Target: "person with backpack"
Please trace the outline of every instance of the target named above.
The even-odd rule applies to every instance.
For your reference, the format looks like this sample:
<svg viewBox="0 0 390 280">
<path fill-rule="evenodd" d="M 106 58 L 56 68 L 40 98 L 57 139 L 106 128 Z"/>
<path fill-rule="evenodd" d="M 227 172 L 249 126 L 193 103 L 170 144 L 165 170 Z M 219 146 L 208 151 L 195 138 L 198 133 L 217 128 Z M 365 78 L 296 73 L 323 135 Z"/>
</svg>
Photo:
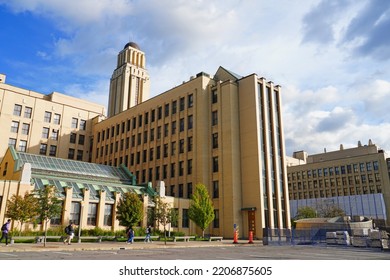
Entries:
<svg viewBox="0 0 390 280">
<path fill-rule="evenodd" d="M 5 243 L 7 247 L 8 245 L 8 234 L 10 230 L 10 227 L 11 219 L 8 219 L 6 223 L 1 227 L 2 235 L 0 239 L 0 244 L 4 237 L 5 239 Z"/>
<path fill-rule="evenodd" d="M 64 244 L 68 243 L 68 245 L 71 245 L 71 242 L 74 236 L 74 231 L 73 224 L 71 221 L 68 226 L 65 229 L 65 233 L 67 234 L 67 238 L 64 240 Z"/>
<path fill-rule="evenodd" d="M 127 232 L 127 235 L 128 239 L 126 243 L 129 244 L 129 243 L 132 244 L 134 239 L 134 229 L 133 231 L 132 227 L 130 227 Z"/>
<path fill-rule="evenodd" d="M 151 225 L 149 225 L 146 230 L 146 236 L 144 242 L 152 242 L 151 237 L 152 229 Z"/>
</svg>

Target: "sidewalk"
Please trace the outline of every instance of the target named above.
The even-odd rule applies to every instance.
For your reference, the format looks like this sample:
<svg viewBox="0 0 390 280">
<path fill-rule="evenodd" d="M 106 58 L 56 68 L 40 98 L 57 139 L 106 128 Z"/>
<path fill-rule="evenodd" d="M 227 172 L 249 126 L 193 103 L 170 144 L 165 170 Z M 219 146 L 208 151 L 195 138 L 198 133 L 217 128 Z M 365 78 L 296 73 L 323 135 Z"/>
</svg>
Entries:
<svg viewBox="0 0 390 280">
<path fill-rule="evenodd" d="M 154 248 L 177 248 L 200 247 L 234 246 L 242 246 L 247 245 L 254 246 L 258 246 L 262 245 L 261 241 L 254 240 L 254 244 L 248 244 L 248 240 L 239 240 L 237 244 L 233 244 L 233 240 L 225 240 L 221 241 L 191 241 L 187 242 L 181 241 L 173 242 L 171 241 L 166 243 L 163 241 L 154 241 L 151 243 L 145 243 L 142 241 L 135 242 L 132 244 L 127 244 L 124 242 L 107 241 L 99 242 L 83 242 L 79 243 L 75 242 L 70 245 L 64 244 L 61 242 L 47 242 L 45 247 L 43 243 L 18 243 L 10 244 L 6 247 L 4 243 L 0 243 L 0 252 L 7 252 L 50 251 L 72 251 L 95 250 L 138 250 Z"/>
</svg>

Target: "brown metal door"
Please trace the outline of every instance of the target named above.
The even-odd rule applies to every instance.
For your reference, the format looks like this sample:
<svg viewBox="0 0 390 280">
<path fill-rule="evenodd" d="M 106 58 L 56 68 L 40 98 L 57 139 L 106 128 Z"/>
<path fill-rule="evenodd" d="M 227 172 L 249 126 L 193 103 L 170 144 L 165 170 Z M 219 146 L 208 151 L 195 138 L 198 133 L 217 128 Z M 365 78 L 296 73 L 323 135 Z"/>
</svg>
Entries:
<svg viewBox="0 0 390 280">
<path fill-rule="evenodd" d="M 249 231 L 252 231 L 253 233 L 253 237 L 257 236 L 256 235 L 255 226 L 255 211 L 250 210 L 249 212 L 248 210 L 248 223 Z"/>
</svg>

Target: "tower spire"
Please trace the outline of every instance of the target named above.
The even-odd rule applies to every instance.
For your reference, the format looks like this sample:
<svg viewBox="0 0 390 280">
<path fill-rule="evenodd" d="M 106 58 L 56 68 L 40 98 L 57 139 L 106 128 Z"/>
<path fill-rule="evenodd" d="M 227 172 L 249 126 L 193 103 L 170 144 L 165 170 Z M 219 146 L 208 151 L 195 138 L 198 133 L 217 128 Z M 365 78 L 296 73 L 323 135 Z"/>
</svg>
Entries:
<svg viewBox="0 0 390 280">
<path fill-rule="evenodd" d="M 117 67 L 114 71 L 111 78 L 110 83 L 108 113 L 108 117 L 113 116 L 134 106 L 148 99 L 149 98 L 150 84 L 149 75 L 145 67 L 146 63 L 145 54 L 135 42 L 128 42 L 119 53 L 117 57 Z"/>
</svg>

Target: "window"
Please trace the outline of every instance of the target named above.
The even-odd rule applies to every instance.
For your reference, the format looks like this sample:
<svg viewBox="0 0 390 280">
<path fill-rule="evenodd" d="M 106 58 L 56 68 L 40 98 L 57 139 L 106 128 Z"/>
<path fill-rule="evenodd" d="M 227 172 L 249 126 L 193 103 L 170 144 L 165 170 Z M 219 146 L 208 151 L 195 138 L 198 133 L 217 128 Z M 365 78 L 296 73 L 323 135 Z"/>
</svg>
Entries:
<svg viewBox="0 0 390 280">
<path fill-rule="evenodd" d="M 77 128 L 78 126 L 78 119 L 76 118 L 72 118 L 71 127 L 72 128 Z"/>
<path fill-rule="evenodd" d="M 181 99 L 180 97 L 179 104 L 179 110 L 182 111 L 185 109 L 185 100 L 183 96 Z"/>
<path fill-rule="evenodd" d="M 25 107 L 24 116 L 26 118 L 31 118 L 32 114 L 32 108 L 30 107 Z"/>
<path fill-rule="evenodd" d="M 192 159 L 188 159 L 187 162 L 187 174 L 190 175 L 192 174 Z"/>
<path fill-rule="evenodd" d="M 19 127 L 19 122 L 15 121 L 12 121 L 11 126 L 11 132 L 16 133 L 18 133 Z"/>
<path fill-rule="evenodd" d="M 184 139 L 180 139 L 179 142 L 179 152 L 180 154 L 184 153 Z"/>
<path fill-rule="evenodd" d="M 104 226 L 112 226 L 112 221 L 113 205 L 111 204 L 105 204 L 104 213 L 104 220 L 103 222 Z"/>
<path fill-rule="evenodd" d="M 59 130 L 57 129 L 52 129 L 52 133 L 50 138 L 53 140 L 57 141 L 58 139 L 58 134 Z"/>
<path fill-rule="evenodd" d="M 214 211 L 214 215 L 213 226 L 215 228 L 219 228 L 219 210 L 215 209 Z"/>
<path fill-rule="evenodd" d="M 15 149 L 16 145 L 16 142 L 17 140 L 13 138 L 9 138 L 8 145 L 9 146 L 13 146 Z"/>
<path fill-rule="evenodd" d="M 80 217 L 80 212 L 81 206 L 80 202 L 72 202 L 71 205 L 70 213 L 69 218 L 69 222 L 75 224 L 75 225 L 79 225 Z"/>
<path fill-rule="evenodd" d="M 191 115 L 190 114 L 187 118 L 187 129 L 192 129 L 193 127 L 193 116 Z"/>
<path fill-rule="evenodd" d="M 193 189 L 191 181 L 190 183 L 187 183 L 187 198 L 188 198 L 190 199 L 192 195 Z"/>
<path fill-rule="evenodd" d="M 61 121 L 61 115 L 56 113 L 54 115 L 53 123 L 59 125 Z"/>
<path fill-rule="evenodd" d="M 213 198 L 219 198 L 219 182 L 217 181 L 213 181 Z"/>
<path fill-rule="evenodd" d="M 171 133 L 173 136 L 176 132 L 176 121 L 173 121 L 171 124 Z"/>
<path fill-rule="evenodd" d="M 184 131 L 185 127 L 184 118 L 181 118 L 180 121 L 180 125 L 179 123 L 180 129 L 179 127 L 180 132 Z"/>
<path fill-rule="evenodd" d="M 13 115 L 17 116 L 21 116 L 22 106 L 18 104 L 15 104 L 14 107 Z"/>
<path fill-rule="evenodd" d="M 179 176 L 183 176 L 184 174 L 184 163 L 185 162 L 181 161 L 179 163 Z"/>
<path fill-rule="evenodd" d="M 42 155 L 46 155 L 47 151 L 47 144 L 41 143 L 40 146 L 40 154 Z"/>
<path fill-rule="evenodd" d="M 43 127 L 42 134 L 42 138 L 44 139 L 48 139 L 49 137 L 49 128 L 45 127 Z"/>
<path fill-rule="evenodd" d="M 379 169 L 379 162 L 378 161 L 374 161 L 373 164 L 373 169 L 376 171 L 380 170 Z"/>
<path fill-rule="evenodd" d="M 172 111 L 172 115 L 175 114 L 176 114 L 177 110 L 177 101 L 173 101 L 172 104 L 172 109 L 171 107 Z"/>
<path fill-rule="evenodd" d="M 75 154 L 75 149 L 71 148 L 68 150 L 68 159 L 72 159 L 73 161 Z"/>
<path fill-rule="evenodd" d="M 176 142 L 172 142 L 171 145 L 171 156 L 174 156 L 176 153 Z"/>
<path fill-rule="evenodd" d="M 81 135 L 80 133 L 78 143 L 80 145 L 84 145 L 85 139 L 85 135 Z"/>
<path fill-rule="evenodd" d="M 169 116 L 169 104 L 165 104 L 165 112 L 164 116 L 167 117 Z"/>
<path fill-rule="evenodd" d="M 213 172 L 218 172 L 219 168 L 218 163 L 218 157 L 213 157 L 212 160 L 212 164 Z"/>
<path fill-rule="evenodd" d="M 24 123 L 23 122 L 22 129 L 22 134 L 27 135 L 29 134 L 30 124 Z"/>
<path fill-rule="evenodd" d="M 56 156 L 57 146 L 53 145 L 50 146 L 49 155 L 52 156 Z"/>
<path fill-rule="evenodd" d="M 218 124 L 218 113 L 217 111 L 213 111 L 212 114 L 212 124 L 213 126 Z"/>
<path fill-rule="evenodd" d="M 218 133 L 213 133 L 212 138 L 212 148 L 214 149 L 218 148 Z"/>
<path fill-rule="evenodd" d="M 23 140 L 20 140 L 19 143 L 19 151 L 22 152 L 26 152 L 27 148 L 27 141 Z"/>
<path fill-rule="evenodd" d="M 188 152 L 192 151 L 193 147 L 193 139 L 192 137 L 188 137 L 187 140 L 187 150 Z"/>
<path fill-rule="evenodd" d="M 88 225 L 96 226 L 97 208 L 97 203 L 89 203 L 88 211 L 87 224 Z"/>
<path fill-rule="evenodd" d="M 193 94 L 189 94 L 191 95 L 188 95 L 188 108 L 194 107 L 193 106 Z"/>
<path fill-rule="evenodd" d="M 175 163 L 171 163 L 171 170 L 170 168 L 171 174 L 171 178 L 175 177 Z"/>
<path fill-rule="evenodd" d="M 75 133 L 71 133 L 70 136 L 70 143 L 74 143 L 75 145 L 76 141 L 76 138 L 77 134 Z"/>
<path fill-rule="evenodd" d="M 62 210 L 61 213 L 57 216 L 51 218 L 50 220 L 50 224 L 53 225 L 61 225 L 62 217 Z"/>
<path fill-rule="evenodd" d="M 44 116 L 44 122 L 50 123 L 51 122 L 51 118 L 52 116 L 51 112 L 45 111 Z"/>
<path fill-rule="evenodd" d="M 182 209 L 182 227 L 184 228 L 188 228 L 189 226 L 189 220 L 188 213 L 188 209 Z"/>
<path fill-rule="evenodd" d="M 181 198 L 183 197 L 184 192 L 184 188 L 183 184 L 179 184 L 178 188 L 179 192 L 178 197 Z"/>
<path fill-rule="evenodd" d="M 213 105 L 215 103 L 217 103 L 218 99 L 217 90 L 215 89 L 216 90 L 212 90 L 212 95 L 211 93 L 212 97 L 212 101 Z"/>
<path fill-rule="evenodd" d="M 83 159 L 83 150 L 77 150 L 77 158 L 76 159 L 80 161 L 84 160 Z"/>
</svg>

